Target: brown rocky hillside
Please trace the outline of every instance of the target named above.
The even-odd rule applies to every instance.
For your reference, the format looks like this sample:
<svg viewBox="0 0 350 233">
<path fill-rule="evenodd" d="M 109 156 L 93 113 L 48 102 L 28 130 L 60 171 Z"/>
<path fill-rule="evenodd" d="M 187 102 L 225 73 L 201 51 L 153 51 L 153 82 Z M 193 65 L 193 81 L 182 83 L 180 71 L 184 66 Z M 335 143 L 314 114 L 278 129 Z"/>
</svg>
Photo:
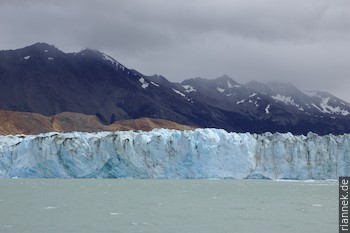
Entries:
<svg viewBox="0 0 350 233">
<path fill-rule="evenodd" d="M 19 112 L 0 110 L 0 134 L 4 135 L 27 134 L 36 134 L 48 132 L 58 132 L 79 131 L 86 132 L 109 131 L 141 130 L 148 131 L 157 128 L 162 128 L 182 130 L 190 130 L 196 128 L 189 126 L 183 125 L 170 121 L 161 119 L 143 118 L 138 119 L 117 121 L 109 125 L 103 125 L 96 116 L 82 114 L 80 113 L 65 112 L 50 117 L 35 113 Z"/>
</svg>

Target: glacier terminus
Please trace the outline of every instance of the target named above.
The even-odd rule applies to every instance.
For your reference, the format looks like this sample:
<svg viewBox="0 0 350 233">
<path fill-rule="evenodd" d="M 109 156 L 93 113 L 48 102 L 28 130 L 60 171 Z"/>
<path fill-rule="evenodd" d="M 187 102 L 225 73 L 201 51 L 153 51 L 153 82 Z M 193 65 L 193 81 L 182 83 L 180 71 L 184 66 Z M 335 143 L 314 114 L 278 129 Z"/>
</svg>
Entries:
<svg viewBox="0 0 350 233">
<path fill-rule="evenodd" d="M 297 180 L 316 179 L 336 179 L 340 176 L 350 176 L 350 134 L 321 136 L 311 133 L 299 136 L 288 133 L 267 133 L 261 134 L 239 133 L 230 133 L 220 129 L 198 129 L 191 131 L 185 131 L 161 129 L 155 129 L 149 132 L 141 131 L 129 131 L 86 133 L 82 132 L 60 133 L 50 133 L 35 135 L 0 136 L 0 177 L 5 178 L 17 177 L 22 178 L 153 178 L 188 179 L 198 178 L 203 179 L 222 179 L 226 178 L 237 179 L 293 179 Z"/>
</svg>

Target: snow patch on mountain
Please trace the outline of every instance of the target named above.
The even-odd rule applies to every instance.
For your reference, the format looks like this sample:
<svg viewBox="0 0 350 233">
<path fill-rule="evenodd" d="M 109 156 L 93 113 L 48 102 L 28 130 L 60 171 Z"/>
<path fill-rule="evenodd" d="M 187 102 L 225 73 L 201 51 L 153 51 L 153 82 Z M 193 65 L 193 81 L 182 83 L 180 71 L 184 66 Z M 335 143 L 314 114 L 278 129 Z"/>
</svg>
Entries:
<svg viewBox="0 0 350 233">
<path fill-rule="evenodd" d="M 31 56 L 25 56 L 24 59 L 26 60 L 30 59 Z"/>
<path fill-rule="evenodd" d="M 225 92 L 225 89 L 218 87 L 217 86 L 217 91 L 222 93 Z"/>
<path fill-rule="evenodd" d="M 139 80 L 139 81 L 142 85 L 141 84 L 142 88 L 146 89 L 149 85 L 149 82 L 148 84 L 142 76 Z"/>
<path fill-rule="evenodd" d="M 159 87 L 159 84 L 156 83 L 152 81 L 150 83 L 155 86 L 158 87 Z"/>
<path fill-rule="evenodd" d="M 193 86 L 189 85 L 182 85 L 183 88 L 184 86 L 185 92 L 189 93 L 190 92 L 195 92 L 196 90 Z"/>
<path fill-rule="evenodd" d="M 125 67 L 115 60 L 115 59 L 108 55 L 103 53 L 101 53 L 102 57 L 105 61 L 108 61 L 112 63 L 116 68 L 117 69 L 121 69 L 123 72 L 125 69 Z"/>
<path fill-rule="evenodd" d="M 294 99 L 290 96 L 285 96 L 278 94 L 274 96 L 272 96 L 270 97 L 274 99 L 274 100 L 282 102 L 288 105 L 292 105 L 296 107 L 301 111 L 304 111 L 303 107 L 296 103 L 295 103 Z"/>
<path fill-rule="evenodd" d="M 286 104 L 290 104 L 294 105 L 295 104 L 293 99 L 289 96 L 286 96 L 288 97 L 278 94 L 275 96 L 271 96 L 274 100 L 286 103 Z"/>
<path fill-rule="evenodd" d="M 183 93 L 173 88 L 172 89 L 173 91 L 178 94 L 184 97 L 185 97 L 187 96 Z"/>
<path fill-rule="evenodd" d="M 113 64 L 116 65 L 120 64 L 114 59 L 110 56 L 106 54 L 102 53 L 101 54 L 104 60 L 109 61 Z"/>
<path fill-rule="evenodd" d="M 266 115 L 267 114 L 271 113 L 269 111 L 271 105 L 270 104 L 266 106 L 268 107 L 265 108 Z"/>
<path fill-rule="evenodd" d="M 346 116 L 350 114 L 349 111 L 342 109 L 339 106 L 335 107 L 332 106 L 328 104 L 330 99 L 330 97 L 325 97 L 327 98 L 322 98 L 320 105 L 322 109 L 317 108 L 322 112 L 325 113 L 335 114 L 333 113 L 344 115 L 342 116 Z"/>
<path fill-rule="evenodd" d="M 230 80 L 226 82 L 228 83 L 227 84 L 228 88 L 233 88 L 235 86 L 232 85 Z"/>
</svg>

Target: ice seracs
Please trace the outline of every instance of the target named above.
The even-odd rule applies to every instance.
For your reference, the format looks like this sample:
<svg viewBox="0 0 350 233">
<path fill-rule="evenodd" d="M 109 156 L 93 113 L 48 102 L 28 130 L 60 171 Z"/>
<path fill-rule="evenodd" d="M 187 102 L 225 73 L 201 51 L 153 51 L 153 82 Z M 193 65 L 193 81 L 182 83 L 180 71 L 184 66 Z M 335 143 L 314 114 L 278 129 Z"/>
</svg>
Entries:
<svg viewBox="0 0 350 233">
<path fill-rule="evenodd" d="M 223 130 L 215 129 L 198 129 L 194 131 L 183 131 L 159 129 L 148 132 L 136 132 L 130 131 L 124 132 L 74 133 L 52 133 L 37 135 L 0 136 L 0 177 L 58 177 L 62 178 L 79 177 L 85 177 L 175 178 L 232 178 L 236 179 L 255 178 L 284 179 L 337 179 L 338 176 L 350 176 L 350 134 L 336 136 L 332 135 L 320 136 L 310 133 L 305 136 L 296 136 L 289 133 L 284 134 L 278 133 L 274 134 L 268 133 L 258 135 L 246 133 L 229 133 Z"/>
</svg>

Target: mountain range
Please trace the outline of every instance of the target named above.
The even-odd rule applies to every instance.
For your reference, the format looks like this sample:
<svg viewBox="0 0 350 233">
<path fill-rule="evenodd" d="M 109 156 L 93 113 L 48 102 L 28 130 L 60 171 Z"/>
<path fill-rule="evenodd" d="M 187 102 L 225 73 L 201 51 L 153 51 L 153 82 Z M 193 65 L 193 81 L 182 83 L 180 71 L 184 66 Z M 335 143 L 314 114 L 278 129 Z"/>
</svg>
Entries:
<svg viewBox="0 0 350 233">
<path fill-rule="evenodd" d="M 222 128 L 228 131 L 257 133 L 270 132 L 290 132 L 296 134 L 305 134 L 310 131 L 320 134 L 341 134 L 350 132 L 350 104 L 326 92 L 314 91 L 301 91 L 291 84 L 278 82 L 261 83 L 256 80 L 242 85 L 225 75 L 215 79 L 192 78 L 179 83 L 171 82 L 161 75 L 147 76 L 138 71 L 126 67 L 113 58 L 97 50 L 85 49 L 75 53 L 65 53 L 53 46 L 42 42 L 21 49 L 0 51 L 0 113 L 1 127 L 7 123 L 7 133 L 34 133 L 29 129 L 39 127 L 63 114 L 65 118 L 60 124 L 65 126 L 57 129 L 68 131 L 76 130 L 85 131 L 112 130 L 118 129 L 109 126 L 121 121 L 146 118 L 150 121 L 156 121 L 176 122 L 181 128 L 185 125 L 194 127 Z M 20 130 L 18 121 L 23 125 L 23 121 L 28 121 L 25 127 L 27 131 Z M 52 125 L 37 132 L 44 132 L 56 129 Z M 33 120 L 33 115 L 46 120 Z M 96 123 L 86 120 L 93 118 Z M 167 127 L 164 122 L 159 127 Z M 11 117 L 24 120 L 11 120 Z M 136 127 L 127 129 L 139 129 Z M 78 119 L 76 114 L 80 114 Z"/>
</svg>

